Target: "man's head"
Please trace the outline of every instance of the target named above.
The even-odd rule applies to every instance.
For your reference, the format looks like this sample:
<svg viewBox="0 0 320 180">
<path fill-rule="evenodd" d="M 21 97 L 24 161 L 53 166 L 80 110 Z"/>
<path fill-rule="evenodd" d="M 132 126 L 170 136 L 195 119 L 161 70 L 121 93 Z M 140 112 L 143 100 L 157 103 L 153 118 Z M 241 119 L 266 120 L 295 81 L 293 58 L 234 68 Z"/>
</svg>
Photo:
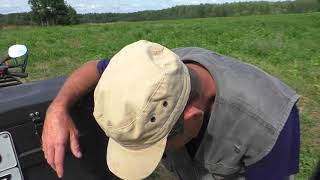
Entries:
<svg viewBox="0 0 320 180">
<path fill-rule="evenodd" d="M 172 150 L 178 149 L 187 143 L 193 138 L 197 136 L 202 124 L 205 108 L 203 105 L 204 98 L 202 93 L 203 89 L 201 85 L 201 81 L 199 79 L 196 71 L 191 67 L 187 65 L 190 77 L 191 88 L 188 101 L 183 112 L 180 116 L 179 119 L 169 134 L 166 148 Z"/>
<path fill-rule="evenodd" d="M 194 106 L 186 106 L 190 92 L 190 78 L 187 66 L 182 63 L 178 56 L 168 49 L 158 44 L 145 41 L 139 41 L 125 47 L 112 58 L 108 66 L 104 72 L 95 90 L 95 106 L 94 115 L 98 123 L 109 138 L 107 153 L 107 162 L 110 170 L 119 177 L 125 179 L 142 179 L 149 175 L 155 169 L 161 158 L 165 148 L 168 135 L 172 128 L 176 123 L 183 111 L 184 119 L 194 118 L 200 114 L 187 112 L 194 112 Z M 184 132 L 193 133 L 186 129 L 184 124 Z M 192 101 L 191 104 L 198 102 Z"/>
</svg>

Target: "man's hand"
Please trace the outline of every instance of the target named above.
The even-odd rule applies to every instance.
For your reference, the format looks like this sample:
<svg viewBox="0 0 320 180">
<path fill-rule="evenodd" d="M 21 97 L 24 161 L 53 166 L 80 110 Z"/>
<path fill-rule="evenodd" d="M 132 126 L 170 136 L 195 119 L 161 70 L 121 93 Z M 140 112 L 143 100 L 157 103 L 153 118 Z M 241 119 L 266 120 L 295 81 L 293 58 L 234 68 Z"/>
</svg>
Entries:
<svg viewBox="0 0 320 180">
<path fill-rule="evenodd" d="M 44 154 L 46 159 L 49 164 L 57 173 L 58 177 L 62 178 L 63 174 L 63 164 L 65 153 L 66 148 L 70 142 L 70 147 L 72 152 L 75 157 L 80 158 L 81 154 L 78 139 L 78 131 L 75 126 L 69 114 L 68 110 L 78 99 L 91 90 L 95 87 L 99 80 L 100 75 L 97 69 L 97 65 L 98 61 L 90 61 L 82 66 L 70 75 L 60 90 L 58 94 L 49 107 L 47 111 L 43 129 L 42 138 L 42 142 Z"/>
<path fill-rule="evenodd" d="M 82 156 L 79 145 L 78 138 L 78 131 L 75 126 L 69 114 L 67 109 L 51 105 L 47 111 L 43 129 L 42 137 L 42 141 L 43 151 L 46 159 L 48 163 L 56 172 L 59 178 L 62 178 L 64 172 L 63 167 L 64 158 L 67 145 L 70 143 L 70 147 L 72 152 L 75 157 L 80 158 Z"/>
</svg>

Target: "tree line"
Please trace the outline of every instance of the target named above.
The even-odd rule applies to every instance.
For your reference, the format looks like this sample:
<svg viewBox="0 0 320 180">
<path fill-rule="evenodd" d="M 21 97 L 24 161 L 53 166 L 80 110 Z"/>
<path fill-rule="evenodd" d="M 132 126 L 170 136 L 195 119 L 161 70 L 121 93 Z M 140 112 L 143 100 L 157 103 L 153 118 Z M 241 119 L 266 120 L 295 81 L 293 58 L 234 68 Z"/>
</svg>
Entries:
<svg viewBox="0 0 320 180">
<path fill-rule="evenodd" d="M 238 2 L 234 3 L 214 4 L 187 5 L 183 5 L 161 10 L 153 11 L 144 11 L 132 13 L 108 13 L 100 14 L 94 13 L 79 15 L 79 19 L 80 23 L 98 23 L 105 22 L 128 21 L 155 20 L 164 19 L 194 18 L 211 17 L 241 16 L 248 15 L 262 15 L 273 14 L 296 13 L 300 13 L 313 12 L 320 11 L 320 0 L 318 2 L 315 0 L 297 0 L 295 1 L 269 2 L 265 1 L 253 2 Z"/>
<path fill-rule="evenodd" d="M 151 20 L 170 19 L 191 18 L 214 17 L 239 16 L 250 15 L 284 14 L 285 13 L 303 13 L 320 11 L 320 0 L 297 0 L 293 1 L 271 2 L 264 1 L 254 2 L 241 2 L 218 4 L 183 5 L 173 7 L 161 10 L 143 11 L 131 13 L 100 13 L 76 14 L 76 11 L 70 6 L 65 4 L 64 0 L 53 0 L 49 1 L 43 0 L 28 0 L 32 10 L 30 13 L 19 13 L 4 15 L 0 15 L 0 24 L 5 25 L 31 25 L 35 24 L 50 25 L 60 24 L 64 25 L 82 23 L 101 23 L 121 21 L 136 21 Z M 36 3 L 33 5 L 33 1 L 37 2 L 41 1 L 46 2 L 51 2 L 51 4 L 46 4 L 39 7 Z M 46 8 L 54 6 L 56 8 Z"/>
</svg>

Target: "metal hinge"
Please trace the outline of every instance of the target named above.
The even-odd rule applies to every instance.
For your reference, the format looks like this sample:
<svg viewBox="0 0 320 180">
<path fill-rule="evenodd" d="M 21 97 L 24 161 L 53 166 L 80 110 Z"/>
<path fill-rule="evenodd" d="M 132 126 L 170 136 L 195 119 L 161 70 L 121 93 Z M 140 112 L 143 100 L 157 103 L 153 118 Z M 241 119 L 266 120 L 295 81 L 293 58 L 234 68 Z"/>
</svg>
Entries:
<svg viewBox="0 0 320 180">
<path fill-rule="evenodd" d="M 40 113 L 38 112 L 32 112 L 34 113 L 30 113 L 29 116 L 34 124 L 35 134 L 39 136 L 40 137 L 42 133 L 43 125 L 43 121 L 41 120 Z"/>
</svg>

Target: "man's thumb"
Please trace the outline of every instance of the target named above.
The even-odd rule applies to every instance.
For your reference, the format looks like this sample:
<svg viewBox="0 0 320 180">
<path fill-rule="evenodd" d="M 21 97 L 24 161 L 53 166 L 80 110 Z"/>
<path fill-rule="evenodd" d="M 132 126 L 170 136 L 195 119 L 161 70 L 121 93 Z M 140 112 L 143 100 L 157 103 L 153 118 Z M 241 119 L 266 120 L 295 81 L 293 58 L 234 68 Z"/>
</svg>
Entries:
<svg viewBox="0 0 320 180">
<path fill-rule="evenodd" d="M 70 144 L 71 148 L 70 146 L 72 152 L 75 157 L 80 158 L 81 158 L 82 154 L 80 150 L 79 142 L 78 140 L 78 136 L 74 135 L 71 134 L 70 137 Z"/>
</svg>

